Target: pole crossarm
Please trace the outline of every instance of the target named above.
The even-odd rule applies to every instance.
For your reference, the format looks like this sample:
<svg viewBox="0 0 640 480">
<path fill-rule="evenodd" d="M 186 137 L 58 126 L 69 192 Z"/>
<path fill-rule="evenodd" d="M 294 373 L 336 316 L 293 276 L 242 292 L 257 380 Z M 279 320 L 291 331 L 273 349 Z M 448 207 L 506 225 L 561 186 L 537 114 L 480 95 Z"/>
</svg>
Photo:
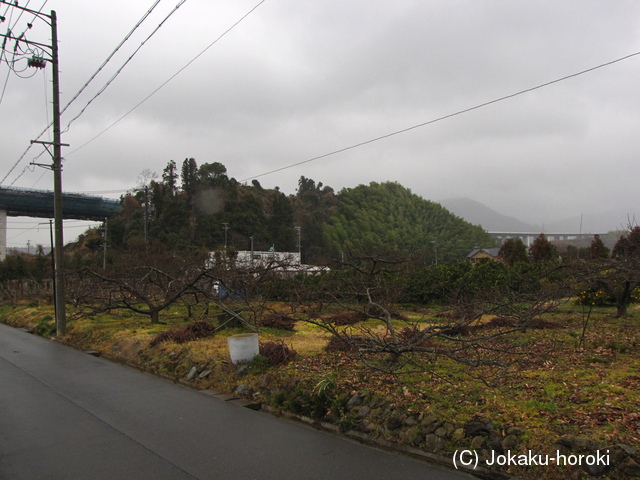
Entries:
<svg viewBox="0 0 640 480">
<path fill-rule="evenodd" d="M 4 38 L 8 40 L 15 40 L 18 42 L 22 42 L 28 45 L 36 46 L 42 48 L 50 49 L 53 47 L 50 45 L 41 43 L 27 40 L 22 36 L 16 37 L 10 34 L 0 34 L 0 37 Z M 49 58 L 43 58 L 43 60 L 50 62 L 53 60 Z"/>
</svg>

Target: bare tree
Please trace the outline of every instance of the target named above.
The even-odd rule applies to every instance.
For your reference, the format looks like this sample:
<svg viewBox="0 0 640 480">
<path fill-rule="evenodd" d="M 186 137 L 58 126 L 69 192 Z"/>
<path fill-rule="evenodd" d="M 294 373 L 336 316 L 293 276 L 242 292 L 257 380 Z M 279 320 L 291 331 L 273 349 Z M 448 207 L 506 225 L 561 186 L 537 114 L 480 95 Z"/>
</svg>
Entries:
<svg viewBox="0 0 640 480">
<path fill-rule="evenodd" d="M 406 275 L 405 268 L 411 263 L 378 256 L 360 257 L 351 265 L 351 269 L 331 276 L 323 285 L 322 291 L 314 284 L 311 289 L 301 284 L 294 298 L 305 299 L 305 306 L 296 308 L 297 318 L 316 325 L 330 333 L 335 342 L 369 365 L 389 371 L 397 371 L 410 369 L 424 371 L 438 358 L 445 357 L 471 367 L 489 367 L 497 376 L 526 359 L 526 353 L 513 347 L 510 337 L 529 328 L 554 327 L 551 323 L 540 320 L 541 316 L 555 309 L 564 290 L 561 283 L 542 281 L 549 271 L 540 271 L 538 275 L 527 275 L 517 279 L 511 278 L 491 288 L 470 289 L 453 289 L 449 304 L 417 320 L 410 320 L 400 313 L 396 303 L 402 298 Z M 312 306 L 324 303 L 339 305 L 342 310 L 352 312 L 356 319 L 376 319 L 382 322 L 382 328 L 371 321 L 364 321 L 343 328 L 331 315 L 324 315 Z M 486 376 L 486 370 L 478 376 Z"/>
<path fill-rule="evenodd" d="M 595 291 L 602 290 L 616 305 L 616 317 L 626 316 L 629 305 L 633 302 L 632 294 L 636 288 L 640 287 L 640 226 L 629 227 L 627 233 L 619 238 L 612 251 L 610 259 L 603 254 L 588 261 L 575 266 L 576 278 L 580 279 L 586 288 Z"/>
<path fill-rule="evenodd" d="M 157 251 L 152 253 L 143 251 L 126 254 L 120 253 L 117 261 L 106 270 L 82 269 L 69 276 L 68 298 L 85 313 L 97 313 L 117 309 L 128 309 L 149 317 L 152 323 L 160 323 L 160 313 L 179 300 L 189 295 L 196 298 L 206 295 L 207 283 L 211 272 L 204 267 L 202 256 L 180 257 L 170 252 Z"/>
</svg>

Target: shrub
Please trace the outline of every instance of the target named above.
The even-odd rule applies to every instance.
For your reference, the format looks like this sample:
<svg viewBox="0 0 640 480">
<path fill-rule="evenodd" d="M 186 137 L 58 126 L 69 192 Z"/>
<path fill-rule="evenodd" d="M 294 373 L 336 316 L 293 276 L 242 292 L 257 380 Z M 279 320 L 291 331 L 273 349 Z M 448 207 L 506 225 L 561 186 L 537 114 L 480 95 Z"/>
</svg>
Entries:
<svg viewBox="0 0 640 480">
<path fill-rule="evenodd" d="M 272 328 L 282 330 L 291 331 L 295 331 L 295 326 L 296 320 L 286 316 L 277 314 L 271 314 L 262 318 L 261 323 L 262 327 Z"/>
<path fill-rule="evenodd" d="M 346 326 L 353 325 L 360 322 L 368 320 L 368 317 L 364 313 L 360 312 L 344 312 L 337 314 L 330 317 L 325 320 L 329 323 L 332 323 L 337 326 Z"/>
<path fill-rule="evenodd" d="M 150 346 L 153 347 L 165 341 L 172 341 L 179 344 L 214 335 L 216 331 L 216 327 L 207 322 L 201 321 L 192 323 L 182 328 L 173 328 L 155 336 L 150 343 Z"/>
<path fill-rule="evenodd" d="M 259 347 L 260 355 L 268 360 L 270 364 L 277 366 L 279 365 L 283 365 L 290 362 L 297 354 L 297 352 L 285 345 L 283 341 L 277 341 L 273 342 L 260 342 Z"/>
</svg>

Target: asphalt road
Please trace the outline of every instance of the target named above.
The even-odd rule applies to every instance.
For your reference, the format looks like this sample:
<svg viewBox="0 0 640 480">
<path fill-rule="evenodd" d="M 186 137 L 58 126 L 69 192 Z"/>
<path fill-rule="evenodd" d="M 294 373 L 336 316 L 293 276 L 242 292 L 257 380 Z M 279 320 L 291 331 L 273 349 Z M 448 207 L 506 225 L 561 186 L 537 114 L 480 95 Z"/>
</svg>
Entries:
<svg viewBox="0 0 640 480">
<path fill-rule="evenodd" d="M 101 358 L 97 358 L 23 331 L 0 325 L 0 480 L 16 480 L 183 479 L 416 479 L 469 480 L 470 476 L 412 459 L 375 449 L 301 425 L 247 409 Z"/>
</svg>

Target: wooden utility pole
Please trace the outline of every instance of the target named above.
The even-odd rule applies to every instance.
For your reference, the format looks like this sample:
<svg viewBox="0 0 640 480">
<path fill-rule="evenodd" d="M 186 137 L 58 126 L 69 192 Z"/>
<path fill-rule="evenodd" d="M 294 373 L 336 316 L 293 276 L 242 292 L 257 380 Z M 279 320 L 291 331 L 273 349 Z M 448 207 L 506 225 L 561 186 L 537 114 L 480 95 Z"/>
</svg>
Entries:
<svg viewBox="0 0 640 480">
<path fill-rule="evenodd" d="M 52 72 L 53 94 L 53 155 L 54 197 L 55 249 L 55 258 L 56 270 L 55 274 L 56 292 L 55 296 L 56 314 L 56 329 L 57 335 L 64 335 L 66 331 L 66 313 L 64 279 L 63 262 L 63 248 L 64 244 L 63 235 L 62 188 L 62 169 L 60 111 L 59 80 L 57 25 L 56 11 L 51 11 L 52 45 Z"/>
<path fill-rule="evenodd" d="M 52 156 L 52 165 L 47 167 L 53 171 L 54 181 L 54 289 L 56 320 L 56 335 L 63 335 L 66 331 L 66 313 L 63 262 L 63 248 L 64 244 L 63 233 L 62 188 L 62 163 L 61 146 L 69 146 L 61 143 L 59 70 L 58 53 L 57 20 L 56 12 L 52 10 L 50 15 L 34 10 L 19 6 L 17 2 L 11 4 L 5 0 L 0 0 L 1 4 L 27 12 L 49 23 L 51 30 L 51 45 L 30 41 L 25 38 L 24 34 L 16 37 L 9 31 L 1 36 L 7 41 L 15 41 L 15 50 L 17 50 L 21 42 L 34 47 L 39 53 L 34 54 L 27 62 L 28 67 L 45 68 L 45 62 L 50 60 L 52 67 L 53 104 L 53 142 L 31 141 L 44 145 Z M 45 49 L 50 49 L 51 59 L 44 59 Z M 47 148 L 50 144 L 53 148 L 52 152 Z"/>
</svg>

